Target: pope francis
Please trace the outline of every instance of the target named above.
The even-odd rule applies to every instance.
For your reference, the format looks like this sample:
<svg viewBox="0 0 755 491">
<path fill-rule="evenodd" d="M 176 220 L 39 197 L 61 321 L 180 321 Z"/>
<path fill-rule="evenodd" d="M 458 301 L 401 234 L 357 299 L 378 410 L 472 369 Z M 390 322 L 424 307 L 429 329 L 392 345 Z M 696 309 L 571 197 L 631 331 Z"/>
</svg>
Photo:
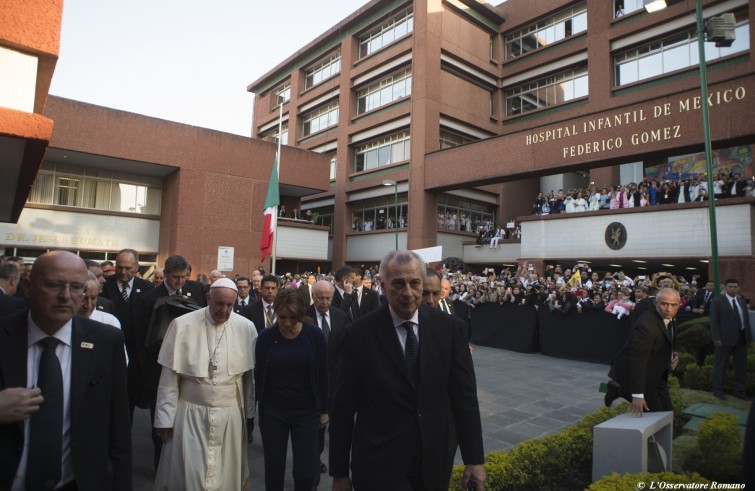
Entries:
<svg viewBox="0 0 755 491">
<path fill-rule="evenodd" d="M 247 458 L 246 417 L 253 415 L 252 369 L 254 365 L 254 346 L 258 332 L 252 322 L 232 311 L 237 297 L 237 289 L 233 281 L 224 278 L 213 283 L 207 298 L 207 307 L 177 318 L 169 326 L 158 357 L 162 370 L 158 391 L 154 426 L 164 445 L 155 481 L 154 490 L 228 490 L 248 488 L 249 472 Z"/>
</svg>

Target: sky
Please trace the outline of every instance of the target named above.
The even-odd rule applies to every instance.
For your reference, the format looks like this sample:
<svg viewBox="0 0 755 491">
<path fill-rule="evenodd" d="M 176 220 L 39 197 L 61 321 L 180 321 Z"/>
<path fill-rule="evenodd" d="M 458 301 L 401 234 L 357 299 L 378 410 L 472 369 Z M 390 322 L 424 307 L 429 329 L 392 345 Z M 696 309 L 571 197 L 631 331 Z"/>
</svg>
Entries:
<svg viewBox="0 0 755 491">
<path fill-rule="evenodd" d="M 291 0 L 283 2 L 255 0 L 133 0 L 127 1 L 67 0 L 64 4 L 60 51 L 50 90 L 53 95 L 182 123 L 247 136 L 251 135 L 253 95 L 245 90 L 248 85 L 356 10 L 366 4 L 369 0 Z"/>
</svg>

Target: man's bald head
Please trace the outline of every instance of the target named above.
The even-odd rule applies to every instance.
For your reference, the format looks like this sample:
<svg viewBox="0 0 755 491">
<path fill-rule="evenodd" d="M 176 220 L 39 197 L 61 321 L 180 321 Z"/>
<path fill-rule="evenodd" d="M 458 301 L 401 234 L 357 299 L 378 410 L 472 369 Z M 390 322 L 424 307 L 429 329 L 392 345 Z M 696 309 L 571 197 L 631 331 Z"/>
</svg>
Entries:
<svg viewBox="0 0 755 491">
<path fill-rule="evenodd" d="M 313 303 L 316 310 L 320 313 L 325 313 L 329 311 L 334 293 L 335 287 L 329 282 L 325 280 L 320 280 L 315 283 L 313 287 Z"/>
<path fill-rule="evenodd" d="M 37 259 L 29 277 L 24 279 L 23 287 L 25 295 L 29 300 L 30 311 L 32 319 L 46 334 L 52 335 L 77 314 L 82 303 L 88 277 L 88 270 L 83 259 L 76 255 L 66 251 L 53 251 L 42 255 Z"/>
</svg>

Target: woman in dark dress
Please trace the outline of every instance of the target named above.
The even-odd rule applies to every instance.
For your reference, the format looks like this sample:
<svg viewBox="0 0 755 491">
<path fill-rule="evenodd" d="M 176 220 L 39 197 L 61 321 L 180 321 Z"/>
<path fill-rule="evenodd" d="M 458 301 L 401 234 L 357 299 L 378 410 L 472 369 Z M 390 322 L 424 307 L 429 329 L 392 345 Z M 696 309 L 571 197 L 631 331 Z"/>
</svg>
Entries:
<svg viewBox="0 0 755 491">
<path fill-rule="evenodd" d="M 284 485 L 287 447 L 290 434 L 293 457 L 294 490 L 312 491 L 319 476 L 318 445 L 318 432 L 321 425 L 327 424 L 327 395 L 328 391 L 327 366 L 327 350 L 323 333 L 317 325 L 309 323 L 304 319 L 305 305 L 296 289 L 280 289 L 273 303 L 277 320 L 273 326 L 262 331 L 257 340 L 255 352 L 256 357 L 255 378 L 260 430 L 262 438 L 265 466 L 265 490 L 270 491 L 283 491 Z"/>
</svg>

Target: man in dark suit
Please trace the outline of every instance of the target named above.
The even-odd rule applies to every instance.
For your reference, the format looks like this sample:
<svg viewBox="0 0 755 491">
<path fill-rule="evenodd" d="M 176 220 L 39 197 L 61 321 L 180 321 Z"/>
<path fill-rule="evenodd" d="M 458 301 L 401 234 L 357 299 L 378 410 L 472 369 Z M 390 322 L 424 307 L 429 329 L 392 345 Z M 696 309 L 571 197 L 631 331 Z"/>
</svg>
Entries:
<svg viewBox="0 0 755 491">
<path fill-rule="evenodd" d="M 705 287 L 697 291 L 692 303 L 692 312 L 701 315 L 709 314 L 710 308 L 710 302 L 713 298 L 713 294 L 714 286 L 713 281 L 707 281 Z"/>
<path fill-rule="evenodd" d="M 347 265 L 343 265 L 336 270 L 334 274 L 335 286 L 335 290 L 332 303 L 333 307 L 338 308 L 346 312 L 353 321 L 353 315 L 352 304 L 356 296 L 353 285 L 355 274 L 354 269 Z"/>
<path fill-rule="evenodd" d="M 150 419 L 154 422 L 157 391 L 162 367 L 157 360 L 162 343 L 160 342 L 145 347 L 147 336 L 158 299 L 176 295 L 194 304 L 199 308 L 206 307 L 206 299 L 201 283 L 186 280 L 190 267 L 188 260 L 179 254 L 166 258 L 164 269 L 165 281 L 145 295 L 143 299 L 143 312 L 137 330 L 139 334 L 139 345 L 144 346 L 145 354 L 142 369 L 142 403 L 150 409 Z M 151 428 L 154 451 L 154 466 L 157 470 L 162 446 L 162 442 L 154 428 Z"/>
<path fill-rule="evenodd" d="M 440 283 L 440 296 L 439 307 L 442 312 L 449 314 L 454 314 L 454 308 L 453 303 L 448 299 L 451 289 L 451 283 L 449 279 L 443 278 Z"/>
<path fill-rule="evenodd" d="M 423 303 L 434 309 L 439 309 L 441 282 L 441 276 L 433 269 L 427 268 L 425 272 L 425 280 L 423 286 Z"/>
<path fill-rule="evenodd" d="M 0 317 L 9 315 L 24 311 L 28 308 L 26 301 L 15 296 L 16 291 L 18 288 L 21 277 L 21 272 L 14 262 L 0 263 Z"/>
<path fill-rule="evenodd" d="M 136 404 L 140 402 L 141 391 L 142 365 L 144 361 L 145 353 L 143 344 L 138 341 L 144 337 L 137 332 L 143 315 L 143 296 L 154 288 L 151 282 L 135 277 L 139 267 L 139 253 L 132 249 L 122 249 L 116 256 L 115 275 L 107 276 L 101 295 L 114 303 L 115 307 L 114 315 L 118 318 L 126 338 L 126 346 L 129 360 L 128 367 L 128 390 L 131 415 Z"/>
<path fill-rule="evenodd" d="M 746 304 L 742 298 L 738 296 L 739 288 L 738 280 L 732 278 L 725 281 L 726 294 L 711 301 L 710 312 L 710 321 L 711 335 L 715 348 L 715 353 L 713 373 L 713 393 L 718 399 L 726 400 L 723 390 L 726 368 L 729 356 L 734 355 L 735 380 L 734 389 L 735 397 L 747 400 L 746 392 L 747 358 L 747 346 L 752 342 L 748 310 Z"/>
<path fill-rule="evenodd" d="M 470 479 L 482 490 L 486 477 L 483 462 L 483 444 L 474 370 L 464 330 L 459 319 L 421 305 L 425 272 L 425 267 L 419 256 L 409 251 L 391 251 L 381 262 L 380 275 L 388 304 L 353 322 L 347 330 L 341 352 L 330 415 L 330 467 L 334 491 L 350 490 L 353 482 L 355 490 L 447 490 L 452 466 L 452 448 L 456 445 L 451 430 L 455 425 L 458 441 L 465 464 L 462 487 L 466 489 Z"/>
<path fill-rule="evenodd" d="M 351 306 L 352 312 L 352 319 L 357 319 L 371 312 L 380 308 L 380 301 L 379 296 L 376 291 L 364 287 L 363 283 L 364 275 L 364 270 L 360 268 L 354 269 L 353 283 L 352 302 Z"/>
<path fill-rule="evenodd" d="M 335 290 L 332 284 L 325 280 L 320 280 L 313 285 L 313 304 L 306 309 L 306 316 L 311 317 L 323 332 L 328 349 L 328 365 L 329 385 L 331 392 L 327 397 L 332 398 L 332 382 L 335 378 L 338 358 L 342 345 L 345 332 L 350 321 L 348 315 L 340 309 L 331 308 L 332 299 Z M 328 423 L 321 425 L 319 436 L 319 456 L 323 452 L 325 444 L 325 433 Z M 320 473 L 327 473 L 327 467 L 320 459 Z"/>
<path fill-rule="evenodd" d="M 309 306 L 314 303 L 313 296 L 313 291 L 316 280 L 315 274 L 309 274 L 306 279 L 306 282 L 303 281 L 301 285 L 298 287 L 298 291 L 304 302 L 305 306 Z"/>
<path fill-rule="evenodd" d="M 235 281 L 238 291 L 238 295 L 233 309 L 235 313 L 243 315 L 242 312 L 249 306 L 257 300 L 250 295 L 251 289 L 251 280 L 247 277 L 240 276 Z"/>
<path fill-rule="evenodd" d="M 275 315 L 273 309 L 273 302 L 278 291 L 279 287 L 279 280 L 277 276 L 273 275 L 262 276 L 260 290 L 262 298 L 245 309 L 241 314 L 253 322 L 258 332 L 260 332 L 267 327 L 270 327 L 275 321 Z"/>
<path fill-rule="evenodd" d="M 611 380 L 605 398 L 606 406 L 610 406 L 616 398 L 622 397 L 631 402 L 631 410 L 633 415 L 642 415 L 644 411 L 669 411 L 673 409 L 667 383 L 669 372 L 675 368 L 679 358 L 673 351 L 674 329 L 674 320 L 680 305 L 680 297 L 677 291 L 672 288 L 662 288 L 655 297 L 655 307 L 644 314 L 632 328 L 628 341 L 613 361 L 609 374 Z"/>
<path fill-rule="evenodd" d="M 130 425 L 126 389 L 126 368 L 123 348 L 124 336 L 117 328 L 76 316 L 86 290 L 87 270 L 83 260 L 70 252 L 56 251 L 39 256 L 30 275 L 23 285 L 31 310 L 5 318 L 0 329 L 0 465 L 0 489 L 72 489 L 98 491 L 102 489 L 132 490 Z"/>
</svg>

